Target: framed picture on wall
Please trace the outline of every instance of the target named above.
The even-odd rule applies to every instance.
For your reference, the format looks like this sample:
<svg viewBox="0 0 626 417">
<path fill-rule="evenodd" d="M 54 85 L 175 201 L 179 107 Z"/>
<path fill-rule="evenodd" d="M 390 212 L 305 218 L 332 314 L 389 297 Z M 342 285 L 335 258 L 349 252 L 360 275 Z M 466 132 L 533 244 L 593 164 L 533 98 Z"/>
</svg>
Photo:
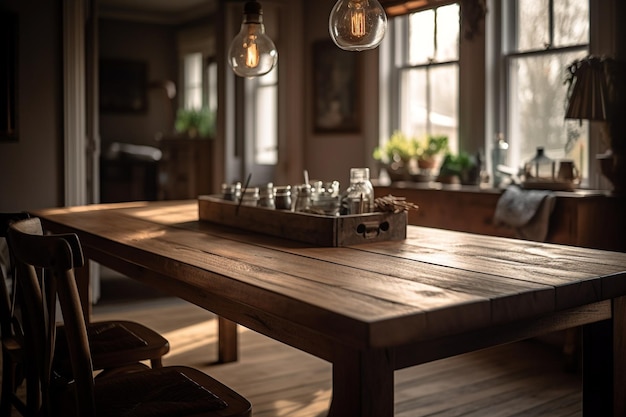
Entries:
<svg viewBox="0 0 626 417">
<path fill-rule="evenodd" d="M 18 121 L 17 96 L 18 74 L 17 70 L 18 60 L 18 18 L 16 13 L 2 11 L 0 14 L 0 141 L 18 141 Z"/>
<path fill-rule="evenodd" d="M 329 40 L 314 42 L 313 51 L 314 79 L 314 132 L 319 133 L 334 133 L 338 132 L 353 133 L 358 133 L 360 122 L 360 101 L 358 57 L 357 53 L 342 50 Z"/>
<path fill-rule="evenodd" d="M 144 113 L 147 109 L 147 63 L 143 61 L 103 59 L 100 61 L 99 74 L 99 101 L 100 111 L 104 113 Z"/>
</svg>

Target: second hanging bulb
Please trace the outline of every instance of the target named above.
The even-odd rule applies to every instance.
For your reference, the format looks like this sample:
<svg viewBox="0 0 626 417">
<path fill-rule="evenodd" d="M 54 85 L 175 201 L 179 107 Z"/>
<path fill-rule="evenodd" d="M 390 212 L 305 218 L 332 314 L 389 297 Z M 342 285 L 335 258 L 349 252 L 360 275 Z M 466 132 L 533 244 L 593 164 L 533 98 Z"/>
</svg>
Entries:
<svg viewBox="0 0 626 417">
<path fill-rule="evenodd" d="M 383 8 L 379 2 L 375 0 L 340 0 L 334 5 L 329 18 L 329 30 L 331 38 L 339 48 L 350 51 L 358 51 L 376 48 L 382 41 L 386 31 L 387 21 L 387 17 Z"/>
<path fill-rule="evenodd" d="M 229 63 L 233 71 L 238 75 L 242 77 L 254 77 L 264 75 L 271 71 L 278 61 L 278 52 L 273 42 L 265 33 L 265 28 L 263 24 L 261 4 L 257 1 L 247 1 L 244 6 L 243 19 L 240 32 L 235 36 L 230 46 L 229 53 Z"/>
</svg>

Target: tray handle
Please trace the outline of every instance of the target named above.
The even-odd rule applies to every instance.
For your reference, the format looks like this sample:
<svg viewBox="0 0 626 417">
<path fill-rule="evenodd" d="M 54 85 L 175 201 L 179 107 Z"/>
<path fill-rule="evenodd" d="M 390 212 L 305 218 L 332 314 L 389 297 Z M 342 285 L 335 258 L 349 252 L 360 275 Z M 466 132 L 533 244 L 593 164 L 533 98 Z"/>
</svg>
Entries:
<svg viewBox="0 0 626 417">
<path fill-rule="evenodd" d="M 381 234 L 379 233 L 389 230 L 390 226 L 388 221 L 379 222 L 375 221 L 371 221 L 365 222 L 360 223 L 357 227 L 357 233 L 362 235 L 366 239 L 371 239 L 375 238 Z"/>
</svg>

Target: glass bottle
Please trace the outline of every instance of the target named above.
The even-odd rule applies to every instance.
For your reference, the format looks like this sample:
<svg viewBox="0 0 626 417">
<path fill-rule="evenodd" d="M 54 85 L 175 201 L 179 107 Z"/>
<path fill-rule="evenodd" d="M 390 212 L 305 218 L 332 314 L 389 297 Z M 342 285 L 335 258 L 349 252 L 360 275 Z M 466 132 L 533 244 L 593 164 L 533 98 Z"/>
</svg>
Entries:
<svg viewBox="0 0 626 417">
<path fill-rule="evenodd" d="M 350 184 L 345 193 L 342 202 L 341 214 L 359 214 L 371 212 L 374 210 L 374 190 L 370 178 L 369 168 L 351 168 L 350 173 Z"/>
<path fill-rule="evenodd" d="M 498 165 L 506 165 L 507 161 L 508 152 L 509 144 L 505 141 L 503 133 L 496 134 L 495 142 L 492 149 L 492 163 L 493 185 L 496 188 L 500 187 L 504 178 L 507 176 L 498 170 Z"/>
</svg>

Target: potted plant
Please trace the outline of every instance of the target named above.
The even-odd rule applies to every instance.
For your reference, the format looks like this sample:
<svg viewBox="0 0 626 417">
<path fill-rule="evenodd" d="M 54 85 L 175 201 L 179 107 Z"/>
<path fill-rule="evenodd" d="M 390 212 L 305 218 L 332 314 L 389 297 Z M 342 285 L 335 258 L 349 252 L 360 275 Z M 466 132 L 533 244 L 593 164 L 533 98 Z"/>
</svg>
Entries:
<svg viewBox="0 0 626 417">
<path fill-rule="evenodd" d="M 472 156 L 466 152 L 462 151 L 457 154 L 449 153 L 451 152 L 446 153 L 439 172 L 438 181 L 444 183 L 459 183 L 469 185 L 474 185 L 478 183 L 480 176 L 480 167 L 478 161 Z"/>
<path fill-rule="evenodd" d="M 436 166 L 437 160 L 437 156 L 448 149 L 448 137 L 445 135 L 427 135 L 423 143 L 417 150 L 417 165 L 422 170 L 431 170 Z"/>
<path fill-rule="evenodd" d="M 392 181 L 400 181 L 410 179 L 411 169 L 411 163 L 415 158 L 420 143 L 414 138 L 413 139 L 397 129 L 385 144 L 374 149 L 373 156 L 375 160 L 377 160 L 388 173 Z"/>
<path fill-rule="evenodd" d="M 178 133 L 184 134 L 191 138 L 212 138 L 215 132 L 215 117 L 214 112 L 210 111 L 206 106 L 199 109 L 179 109 L 177 113 L 175 124 L 175 128 Z"/>
</svg>

